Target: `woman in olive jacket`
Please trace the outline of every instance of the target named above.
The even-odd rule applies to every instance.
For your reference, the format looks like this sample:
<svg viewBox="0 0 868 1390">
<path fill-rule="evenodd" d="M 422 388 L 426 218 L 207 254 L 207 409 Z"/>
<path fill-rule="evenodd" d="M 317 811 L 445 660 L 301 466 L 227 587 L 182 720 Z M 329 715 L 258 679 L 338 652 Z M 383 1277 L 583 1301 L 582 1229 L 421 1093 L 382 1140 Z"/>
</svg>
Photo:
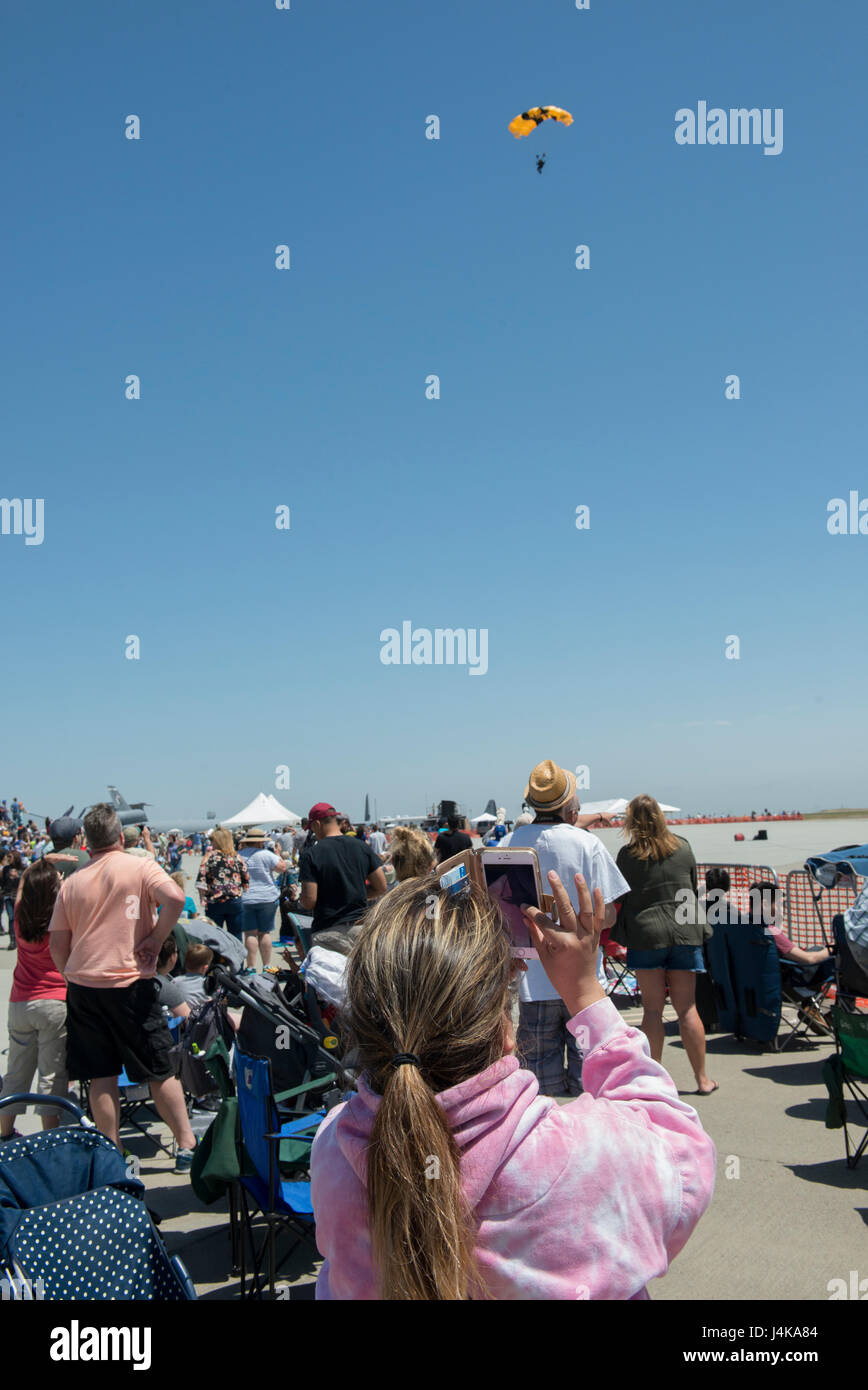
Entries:
<svg viewBox="0 0 868 1390">
<path fill-rule="evenodd" d="M 610 936 L 627 947 L 627 967 L 635 973 L 643 1002 L 642 1030 L 647 1035 L 652 1059 L 661 1062 L 664 1040 L 663 1012 L 667 988 L 678 1017 L 680 1036 L 697 1081 L 697 1095 L 710 1094 L 719 1087 L 705 1072 L 705 1032 L 695 1005 L 696 974 L 705 972 L 701 945 L 712 933 L 698 907 L 697 867 L 689 842 L 671 833 L 657 800 L 645 794 L 632 799 L 627 809 L 624 828 L 629 840 L 617 856 L 617 866 L 631 886 Z"/>
</svg>

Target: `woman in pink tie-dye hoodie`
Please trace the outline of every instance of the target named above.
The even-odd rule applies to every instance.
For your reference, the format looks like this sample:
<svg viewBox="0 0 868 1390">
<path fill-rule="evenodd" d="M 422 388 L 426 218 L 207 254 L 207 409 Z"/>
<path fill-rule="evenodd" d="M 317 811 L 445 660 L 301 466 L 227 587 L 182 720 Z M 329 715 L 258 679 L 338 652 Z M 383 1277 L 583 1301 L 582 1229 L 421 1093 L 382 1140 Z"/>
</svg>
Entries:
<svg viewBox="0 0 868 1390">
<path fill-rule="evenodd" d="M 356 1095 L 325 1117 L 312 1147 L 311 1176 L 318 1244 L 324 1259 L 316 1296 L 326 1299 L 629 1299 L 646 1297 L 646 1281 L 664 1274 L 712 1200 L 716 1153 L 694 1110 L 680 1099 L 667 1071 L 651 1059 L 644 1034 L 626 1025 L 596 980 L 596 951 L 606 909 L 598 889 L 593 904 L 585 882 L 577 875 L 580 909 L 578 921 L 557 875 L 550 874 L 561 926 L 537 912 L 526 913 L 540 959 L 571 1014 L 570 1029 L 584 1053 L 582 1096 L 563 1106 L 539 1095 L 536 1078 L 518 1066 L 509 1014 L 509 987 L 514 968 L 497 910 L 475 886 L 453 896 L 439 889 L 437 878 L 410 880 L 382 899 L 368 919 L 348 961 L 346 1022 L 364 1071 Z"/>
</svg>

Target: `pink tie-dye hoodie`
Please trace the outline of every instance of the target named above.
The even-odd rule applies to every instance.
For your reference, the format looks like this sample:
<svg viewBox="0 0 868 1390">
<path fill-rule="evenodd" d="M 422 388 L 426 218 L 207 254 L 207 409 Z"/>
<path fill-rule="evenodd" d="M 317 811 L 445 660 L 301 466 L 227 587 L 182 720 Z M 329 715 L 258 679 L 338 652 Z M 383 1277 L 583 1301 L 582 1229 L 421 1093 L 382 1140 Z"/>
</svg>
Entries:
<svg viewBox="0 0 868 1390">
<path fill-rule="evenodd" d="M 679 1099 L 674 1083 L 662 1065 L 651 1060 L 645 1035 L 625 1024 L 610 1000 L 600 1000 L 570 1020 L 570 1032 L 584 1028 L 583 1095 L 563 1106 L 538 1094 L 538 1082 L 512 1057 L 503 1058 L 482 1073 L 438 1095 L 461 1153 L 462 1184 L 478 1223 L 477 1251 L 479 1266 L 491 1296 L 500 1300 L 632 1299 L 646 1297 L 645 1282 L 664 1273 L 711 1202 L 717 1154 L 694 1109 Z M 366 1151 L 379 1099 L 362 1080 L 357 1093 L 325 1118 L 312 1148 L 311 1179 L 318 1248 L 325 1258 L 316 1289 L 318 1299 L 376 1300 L 380 1286 L 372 1260 L 364 1180 Z"/>
</svg>

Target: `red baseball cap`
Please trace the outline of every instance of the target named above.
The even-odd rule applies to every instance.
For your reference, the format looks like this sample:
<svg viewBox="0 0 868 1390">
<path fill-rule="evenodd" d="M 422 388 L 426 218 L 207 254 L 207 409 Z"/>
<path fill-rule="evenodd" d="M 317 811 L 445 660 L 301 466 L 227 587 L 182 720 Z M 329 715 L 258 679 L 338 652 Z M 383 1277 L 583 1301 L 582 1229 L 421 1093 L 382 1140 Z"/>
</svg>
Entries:
<svg viewBox="0 0 868 1390">
<path fill-rule="evenodd" d="M 327 803 L 322 802 L 314 805 L 308 813 L 308 821 L 316 820 L 321 821 L 337 817 L 337 813 L 334 807 Z"/>
</svg>

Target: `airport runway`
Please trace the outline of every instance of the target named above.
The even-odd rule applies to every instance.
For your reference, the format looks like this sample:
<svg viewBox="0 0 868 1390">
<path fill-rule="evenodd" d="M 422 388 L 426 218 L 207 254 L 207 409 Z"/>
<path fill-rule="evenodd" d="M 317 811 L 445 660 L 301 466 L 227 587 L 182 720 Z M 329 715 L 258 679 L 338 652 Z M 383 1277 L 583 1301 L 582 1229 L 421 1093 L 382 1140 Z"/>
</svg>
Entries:
<svg viewBox="0 0 868 1390">
<path fill-rule="evenodd" d="M 838 847 L 865 844 L 868 840 L 868 819 L 843 818 L 839 820 L 819 820 L 776 822 L 751 822 L 705 825 L 671 826 L 673 833 L 689 841 L 698 863 L 766 864 L 779 872 L 803 867 L 806 858 Z M 594 831 L 615 858 L 626 841 L 620 829 Z M 752 837 L 761 829 L 765 829 L 769 838 L 765 841 L 755 841 Z M 738 833 L 745 834 L 744 842 L 736 842 L 734 837 Z"/>
</svg>

